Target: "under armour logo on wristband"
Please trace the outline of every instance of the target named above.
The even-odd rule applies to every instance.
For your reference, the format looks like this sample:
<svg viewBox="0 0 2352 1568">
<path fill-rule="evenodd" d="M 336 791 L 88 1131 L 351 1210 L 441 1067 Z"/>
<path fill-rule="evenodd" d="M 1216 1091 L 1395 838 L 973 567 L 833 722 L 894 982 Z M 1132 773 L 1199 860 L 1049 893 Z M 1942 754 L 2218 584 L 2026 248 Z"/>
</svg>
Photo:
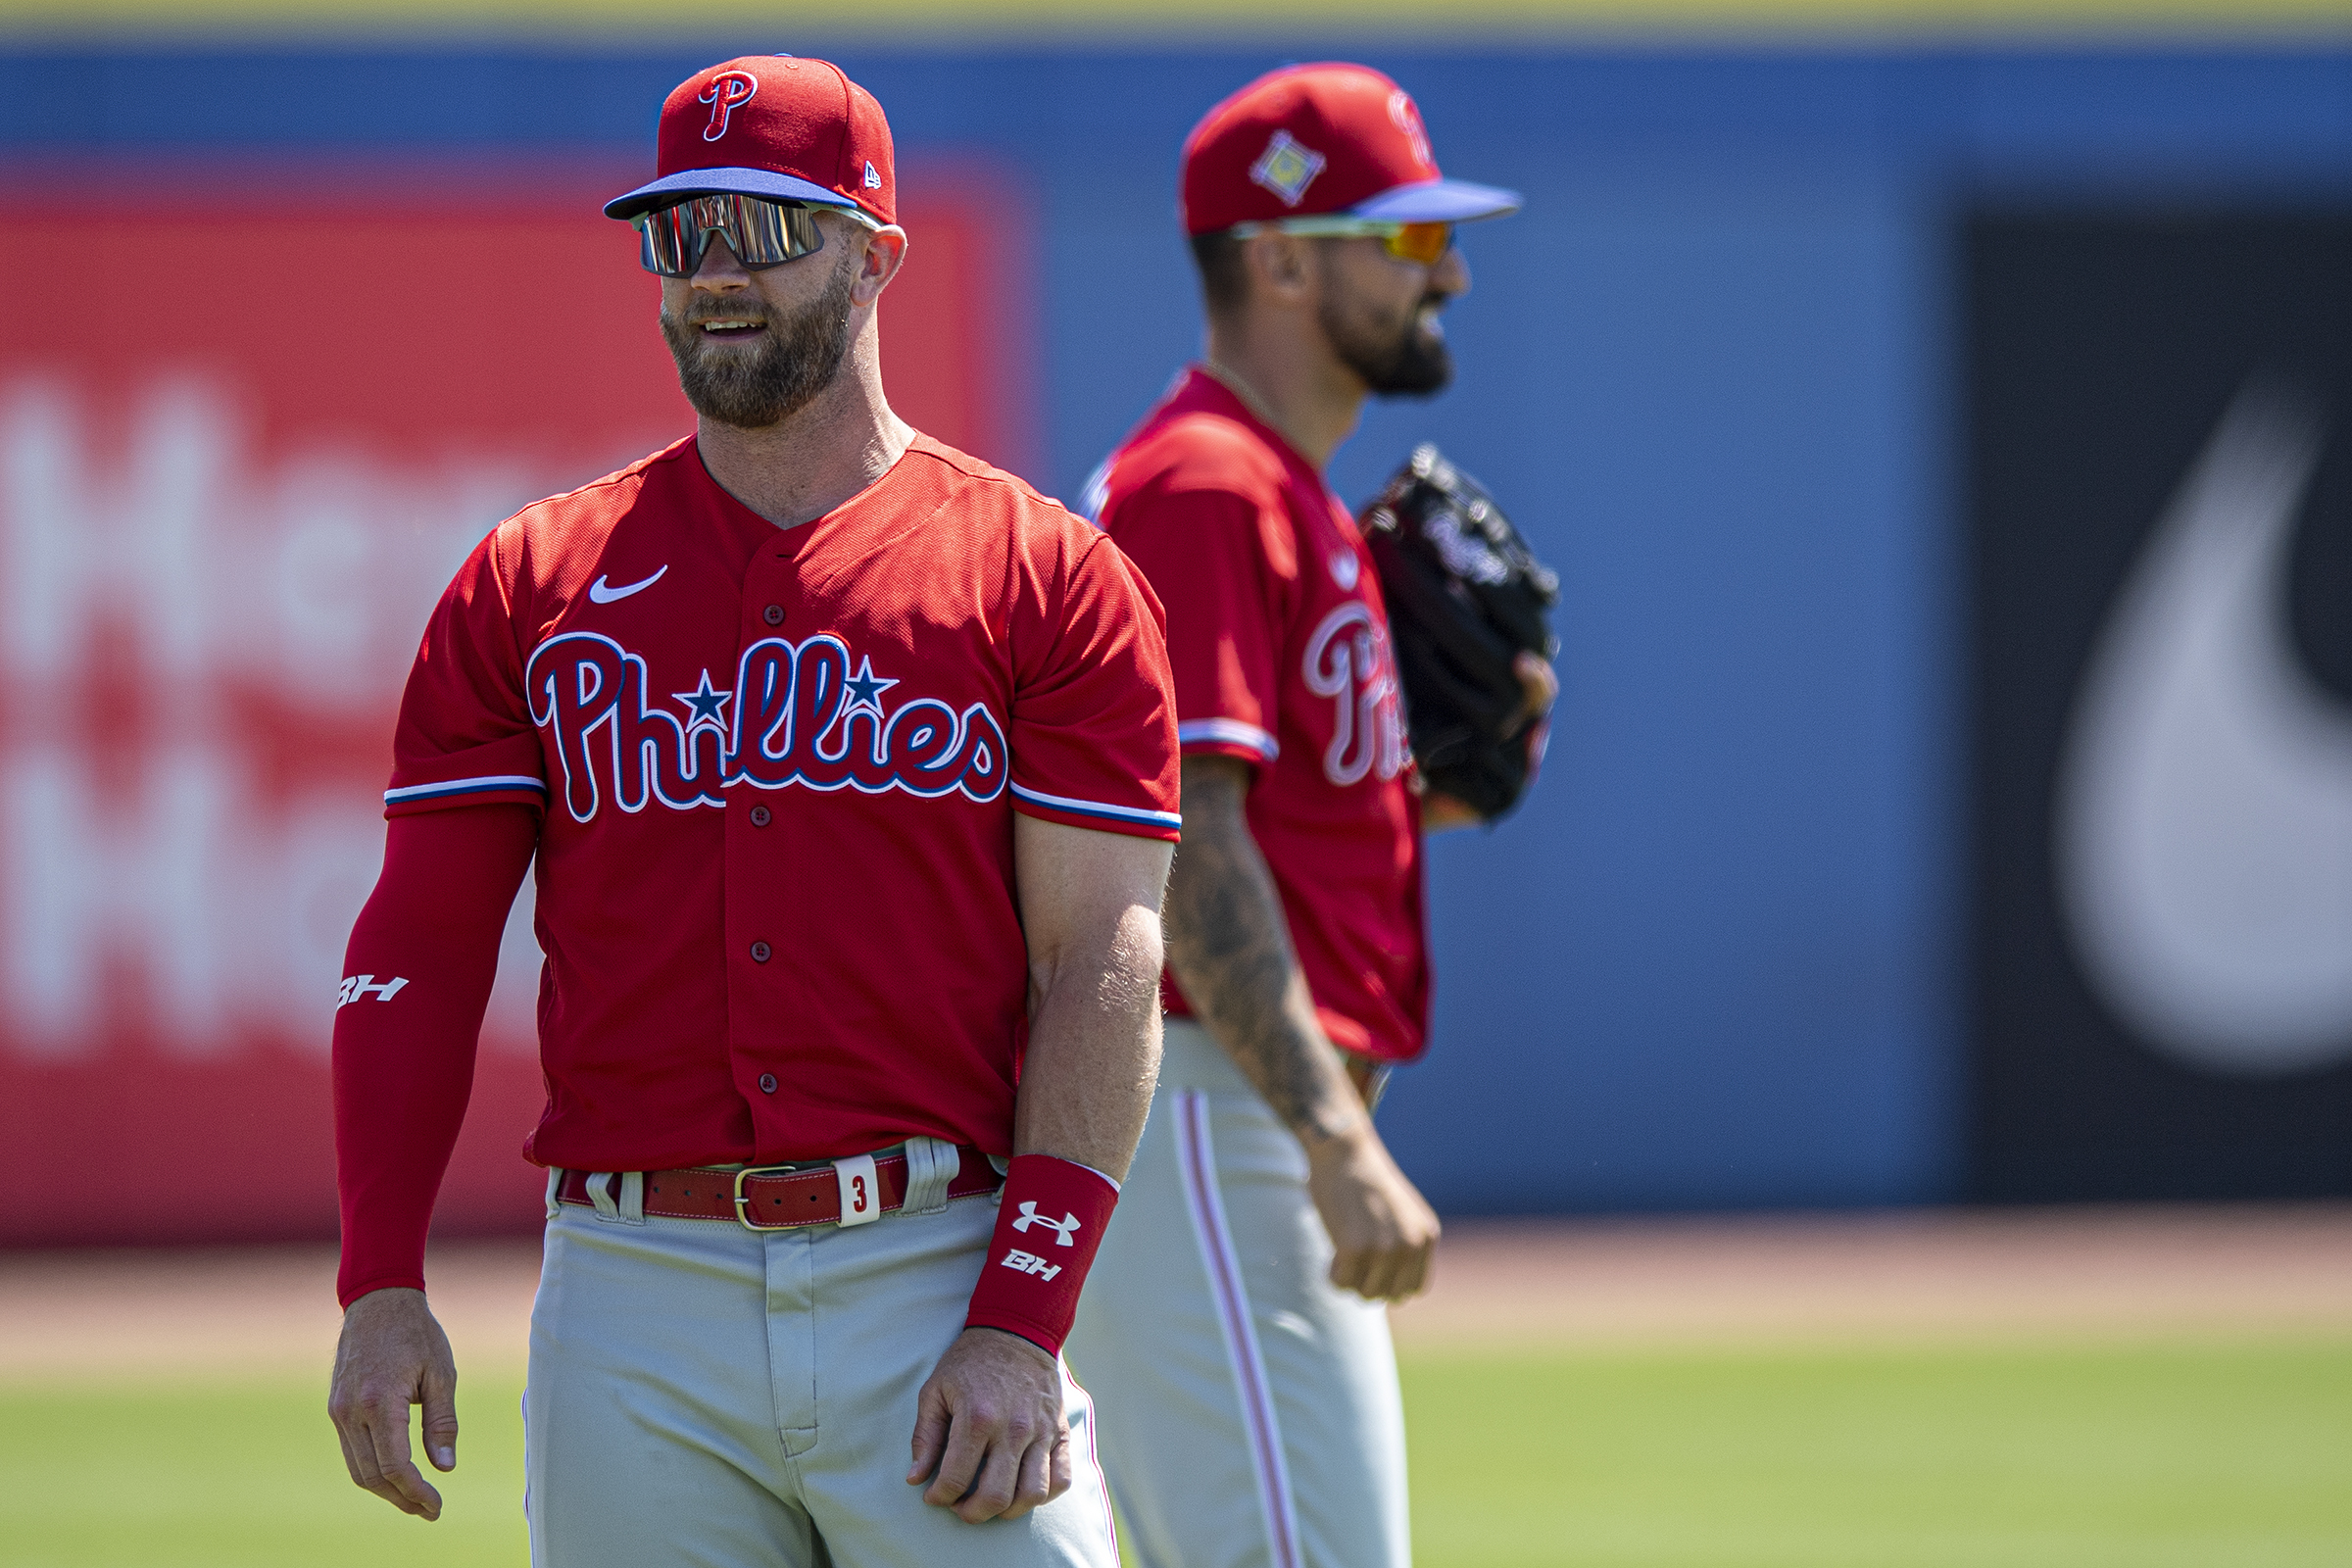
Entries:
<svg viewBox="0 0 2352 1568">
<path fill-rule="evenodd" d="M 1057 1356 L 1070 1329 L 1082 1286 L 1116 1204 L 1117 1185 L 1091 1167 L 1045 1154 L 1018 1154 L 1009 1159 L 988 1254 L 998 1261 L 981 1269 L 965 1323 L 1011 1333 Z M 1015 1239 L 1040 1227 L 1055 1234 L 1056 1246 Z M 1053 1263 L 1028 1249 L 1033 1247 L 1054 1256 Z"/>
<path fill-rule="evenodd" d="M 1060 1266 L 1047 1263 L 1045 1259 L 1022 1250 L 1009 1250 L 999 1265 L 1011 1268 L 1018 1272 L 1037 1276 L 1042 1280 L 1050 1282 L 1061 1271 Z"/>
<path fill-rule="evenodd" d="M 1033 1224 L 1056 1232 L 1056 1245 L 1067 1248 L 1074 1246 L 1073 1235 L 1082 1228 L 1082 1223 L 1074 1213 L 1066 1212 L 1059 1222 L 1037 1214 L 1035 1201 L 1024 1201 L 1019 1205 L 1021 1217 L 1010 1221 L 1013 1230 L 1026 1233 Z"/>
</svg>

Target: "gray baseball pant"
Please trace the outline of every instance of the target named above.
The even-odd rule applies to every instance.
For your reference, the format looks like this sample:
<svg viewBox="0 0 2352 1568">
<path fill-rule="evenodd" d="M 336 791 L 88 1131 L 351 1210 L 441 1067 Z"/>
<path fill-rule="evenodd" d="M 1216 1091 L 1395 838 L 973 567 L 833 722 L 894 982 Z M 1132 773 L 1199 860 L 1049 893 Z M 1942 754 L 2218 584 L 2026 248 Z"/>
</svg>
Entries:
<svg viewBox="0 0 2352 1568">
<path fill-rule="evenodd" d="M 1084 1293 L 1066 1355 L 1097 1397 L 1100 1452 L 1143 1568 L 1406 1568 L 1410 1560 L 1402 1409 L 1385 1308 L 1327 1283 L 1333 1248 L 1308 1197 L 1302 1149 L 1205 1031 L 1187 1020 L 1168 1019 L 1160 1082 L 1141 1146 Z"/>
<path fill-rule="evenodd" d="M 1074 1485 L 1062 1497 L 1018 1519 L 966 1524 L 905 1482 L 919 1388 L 960 1329 L 997 1217 L 995 1197 L 975 1194 L 928 1213 L 891 1212 L 866 1225 L 755 1233 L 731 1221 L 643 1217 L 640 1183 L 597 1183 L 612 1210 L 552 1205 L 532 1327 L 525 1409 L 526 1498 L 533 1568 L 903 1568 L 946 1564 L 990 1568 L 1115 1568 L 1118 1559 L 1088 1397 L 1064 1372 L 1065 1406 L 1072 1431 Z"/>
</svg>

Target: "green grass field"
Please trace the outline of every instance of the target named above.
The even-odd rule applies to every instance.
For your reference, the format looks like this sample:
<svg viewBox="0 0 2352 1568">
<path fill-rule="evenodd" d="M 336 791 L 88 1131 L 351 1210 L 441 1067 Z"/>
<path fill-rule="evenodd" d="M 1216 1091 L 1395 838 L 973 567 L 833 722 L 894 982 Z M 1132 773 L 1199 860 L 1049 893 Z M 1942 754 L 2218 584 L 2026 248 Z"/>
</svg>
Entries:
<svg viewBox="0 0 2352 1568">
<path fill-rule="evenodd" d="M 2307 1568 L 2352 1563 L 2352 1339 L 2238 1345 L 1421 1355 L 1406 1364 L 1421 1568 Z M 13 1568 L 357 1568 L 395 1563 L 453 1568 L 524 1562 L 516 1382 L 483 1377 L 462 1392 L 463 1459 L 443 1521 L 431 1527 L 395 1514 L 346 1482 L 315 1382 L 144 1390 L 118 1387 L 0 1389 L 0 1563 Z"/>
</svg>

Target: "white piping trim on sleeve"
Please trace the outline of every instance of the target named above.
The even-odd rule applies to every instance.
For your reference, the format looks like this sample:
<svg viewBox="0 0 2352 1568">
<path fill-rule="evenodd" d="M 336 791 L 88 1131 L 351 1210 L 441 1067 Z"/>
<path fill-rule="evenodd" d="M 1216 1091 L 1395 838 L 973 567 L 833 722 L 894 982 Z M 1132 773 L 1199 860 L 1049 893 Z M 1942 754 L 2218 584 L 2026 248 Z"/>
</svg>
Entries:
<svg viewBox="0 0 2352 1568">
<path fill-rule="evenodd" d="M 1201 742 L 1213 742 L 1245 746 L 1254 751 L 1266 761 L 1275 760 L 1279 754 L 1279 745 L 1273 735 L 1255 726 L 1231 718 L 1208 718 L 1178 723 L 1179 746 Z"/>
<path fill-rule="evenodd" d="M 459 794 L 495 792 L 527 789 L 545 795 L 547 786 L 539 777 L 524 775 L 493 775 L 452 780 L 386 790 L 383 798 L 387 805 Z"/>
<path fill-rule="evenodd" d="M 1025 787 L 1015 782 L 1009 786 L 1016 798 L 1034 804 L 1068 812 L 1154 826 L 1181 827 L 1181 813 L 1124 807 L 1052 795 Z"/>
</svg>

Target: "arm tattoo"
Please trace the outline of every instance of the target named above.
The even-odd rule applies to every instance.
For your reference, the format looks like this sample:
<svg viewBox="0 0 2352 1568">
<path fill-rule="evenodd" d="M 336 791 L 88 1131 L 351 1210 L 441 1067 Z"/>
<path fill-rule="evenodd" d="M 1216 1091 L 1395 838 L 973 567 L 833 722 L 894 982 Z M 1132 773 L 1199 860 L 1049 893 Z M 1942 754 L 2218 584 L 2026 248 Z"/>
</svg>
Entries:
<svg viewBox="0 0 2352 1568">
<path fill-rule="evenodd" d="M 1247 765 L 1233 759 L 1190 758 L 1183 762 L 1184 835 L 1170 878 L 1164 912 L 1169 964 L 1198 1017 L 1284 1122 L 1303 1140 L 1317 1141 L 1344 1133 L 1363 1118 L 1361 1103 L 1319 1025 L 1290 939 L 1279 892 L 1247 825 L 1244 806 L 1248 785 Z"/>
</svg>

